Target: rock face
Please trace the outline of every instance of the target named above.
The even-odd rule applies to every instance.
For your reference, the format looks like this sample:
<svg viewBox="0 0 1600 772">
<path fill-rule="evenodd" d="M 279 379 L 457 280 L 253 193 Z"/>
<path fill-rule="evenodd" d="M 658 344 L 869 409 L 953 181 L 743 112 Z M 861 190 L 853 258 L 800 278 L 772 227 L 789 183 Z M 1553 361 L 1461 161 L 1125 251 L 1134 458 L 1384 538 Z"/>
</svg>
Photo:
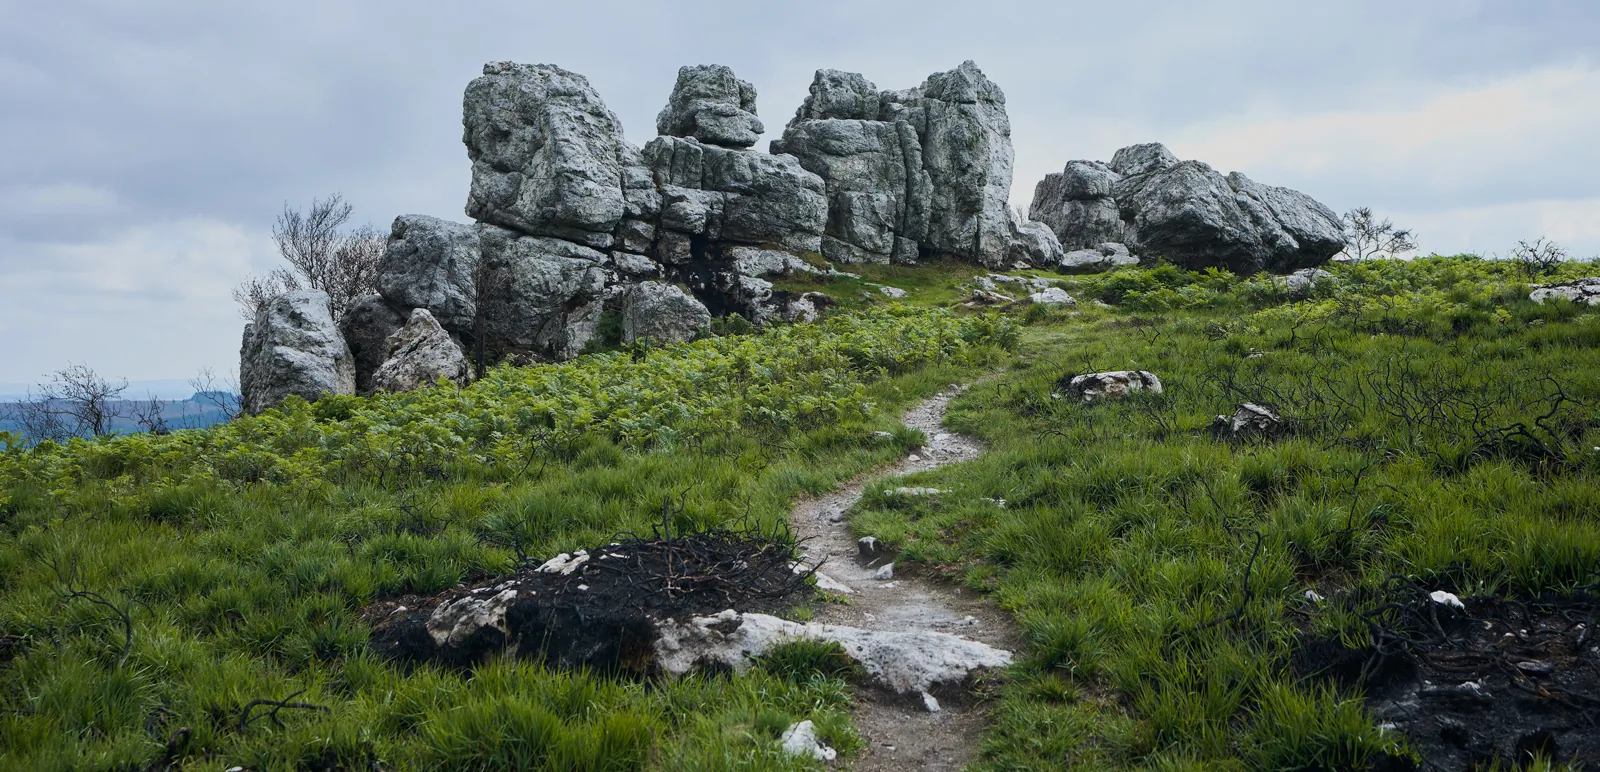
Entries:
<svg viewBox="0 0 1600 772">
<path fill-rule="evenodd" d="M 692 340 L 711 323 L 710 313 L 704 305 L 677 286 L 647 281 L 634 286 L 629 292 L 623 306 L 623 340 L 629 342 L 643 338 L 661 342 L 680 342 Z"/>
<path fill-rule="evenodd" d="M 355 366 L 350 350 L 333 319 L 330 300 L 327 294 L 316 290 L 295 290 L 274 298 L 258 309 L 254 321 L 245 328 L 241 349 L 240 383 L 242 395 L 241 406 L 246 413 L 258 414 L 275 406 L 290 395 L 298 395 L 309 401 L 317 400 L 323 393 L 352 394 L 355 389 Z"/>
<path fill-rule="evenodd" d="M 1341 221 L 1331 210 L 1303 194 L 1287 189 L 1259 184 L 1236 172 L 1225 177 L 1199 161 L 1180 161 L 1160 143 L 1149 143 L 1119 149 L 1109 165 L 1090 161 L 1070 161 L 1062 173 L 1049 175 L 1037 185 L 1029 216 L 1050 225 L 1065 248 L 1074 250 L 1109 242 L 1124 243 L 1141 254 L 1167 260 L 1187 268 L 1223 267 L 1241 274 L 1265 270 L 1285 272 L 1324 264 L 1345 246 Z"/>
<path fill-rule="evenodd" d="M 401 215 L 394 220 L 387 248 L 378 266 L 378 284 L 381 296 L 396 309 L 424 308 L 447 330 L 458 335 L 471 335 L 476 311 L 476 280 L 480 251 L 478 230 L 472 226 L 420 215 Z"/>
<path fill-rule="evenodd" d="M 469 83 L 464 98 L 464 139 L 474 173 L 466 211 L 473 219 L 533 235 L 562 238 L 595 248 L 612 247 L 626 218 L 647 220 L 654 215 L 654 186 L 635 149 L 625 141 L 620 123 L 582 76 L 554 66 L 498 62 L 485 65 L 482 76 Z"/>
<path fill-rule="evenodd" d="M 765 129 L 756 114 L 756 89 L 749 82 L 738 79 L 730 68 L 720 65 L 682 66 L 667 106 L 657 118 L 657 132 L 663 136 L 695 138 L 705 143 L 734 148 L 748 148 L 756 142 Z"/>
<path fill-rule="evenodd" d="M 426 308 L 416 308 L 404 327 L 389 338 L 389 357 L 376 371 L 370 380 L 374 391 L 404 392 L 432 385 L 442 376 L 463 386 L 471 380 L 471 370 L 469 362 L 461 349 Z"/>
<path fill-rule="evenodd" d="M 478 288 L 482 302 L 480 333 L 483 347 L 496 360 L 512 357 L 570 359 L 582 351 L 596 333 L 604 306 L 606 283 L 605 254 L 573 242 L 549 237 L 528 236 L 490 225 L 479 224 L 483 287 Z"/>
<path fill-rule="evenodd" d="M 822 177 L 827 184 L 828 214 L 823 255 L 839 262 L 913 262 L 922 257 L 945 255 L 991 267 L 1053 254 L 1050 244 L 1035 231 L 1025 230 L 1012 220 L 1007 206 L 1013 158 L 1004 94 L 970 60 L 954 70 L 930 76 L 920 87 L 901 91 L 882 91 L 860 74 L 821 69 L 816 74 L 808 96 L 772 150 L 797 156 L 804 167 Z"/>
</svg>

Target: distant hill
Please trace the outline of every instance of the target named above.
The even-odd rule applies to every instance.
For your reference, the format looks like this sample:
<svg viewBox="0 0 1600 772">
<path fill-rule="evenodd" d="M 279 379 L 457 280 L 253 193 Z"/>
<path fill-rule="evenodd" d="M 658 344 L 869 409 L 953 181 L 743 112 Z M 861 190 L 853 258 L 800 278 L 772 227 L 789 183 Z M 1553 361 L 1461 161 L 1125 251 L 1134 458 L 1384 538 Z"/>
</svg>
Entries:
<svg viewBox="0 0 1600 772">
<path fill-rule="evenodd" d="M 238 410 L 239 399 L 237 395 L 224 391 L 193 392 L 188 398 L 159 400 L 161 416 L 169 430 L 206 427 L 227 421 L 230 414 Z M 148 407 L 147 399 L 129 399 L 110 403 L 118 415 L 111 425 L 115 434 L 133 434 L 145 431 L 138 421 L 138 415 Z M 12 414 L 12 408 L 21 401 L 17 395 L 0 395 L 0 430 L 25 434 L 21 425 Z"/>
</svg>

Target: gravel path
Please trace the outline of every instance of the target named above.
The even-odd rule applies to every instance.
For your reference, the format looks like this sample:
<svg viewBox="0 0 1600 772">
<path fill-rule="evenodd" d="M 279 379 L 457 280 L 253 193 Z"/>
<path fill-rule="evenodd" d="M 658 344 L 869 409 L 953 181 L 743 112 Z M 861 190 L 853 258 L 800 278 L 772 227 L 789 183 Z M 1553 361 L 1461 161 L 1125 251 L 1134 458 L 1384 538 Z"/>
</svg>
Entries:
<svg viewBox="0 0 1600 772">
<path fill-rule="evenodd" d="M 843 515 L 860 499 L 865 485 L 878 478 L 900 476 L 976 458 L 983 448 L 975 439 L 944 430 L 942 424 L 947 404 L 962 388 L 954 387 L 918 405 L 901 418 L 907 426 L 920 430 L 929 438 L 925 446 L 889 468 L 865 475 L 826 495 L 799 502 L 791 516 L 792 527 L 808 548 L 807 563 L 822 563 L 821 573 L 850 588 L 849 604 L 819 603 L 813 621 L 876 630 L 929 630 L 950 633 L 1015 652 L 1019 638 L 1012 619 L 977 593 L 942 581 L 909 575 L 897 564 L 894 579 L 878 580 L 873 575 L 894 557 L 860 558 L 856 536 L 852 535 Z M 971 760 L 986 722 L 986 706 L 973 700 L 945 699 L 938 712 L 928 712 L 920 700 L 906 700 L 869 689 L 858 689 L 855 719 L 869 746 L 853 765 L 856 770 L 960 770 Z"/>
</svg>

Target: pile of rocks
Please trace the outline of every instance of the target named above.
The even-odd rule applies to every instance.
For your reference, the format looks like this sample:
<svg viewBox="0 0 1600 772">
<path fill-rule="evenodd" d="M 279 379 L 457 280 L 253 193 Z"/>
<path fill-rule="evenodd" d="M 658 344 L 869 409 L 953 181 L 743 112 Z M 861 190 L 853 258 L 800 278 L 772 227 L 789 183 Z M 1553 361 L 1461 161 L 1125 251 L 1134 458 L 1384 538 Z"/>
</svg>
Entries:
<svg viewBox="0 0 1600 772">
<path fill-rule="evenodd" d="M 379 293 L 360 300 L 335 323 L 325 295 L 304 292 L 276 300 L 248 328 L 240 357 L 247 409 L 258 413 L 288 396 L 409 389 L 445 378 L 465 383 L 476 362 L 555 360 L 573 358 L 599 337 L 604 313 L 619 314 L 625 340 L 683 341 L 698 335 L 714 315 L 739 314 L 753 322 L 810 321 L 829 300 L 822 294 L 776 291 L 772 276 L 819 271 L 818 262 L 904 262 L 944 255 L 991 267 L 1059 263 L 1061 249 L 1049 227 L 1019 221 L 1006 204 L 1012 177 L 1012 150 L 1004 95 L 971 61 L 905 91 L 879 91 L 860 74 L 818 71 L 809 96 L 770 153 L 751 149 L 763 131 L 753 86 L 722 65 L 683 67 L 657 123 L 658 137 L 641 149 L 626 142 L 619 122 L 584 77 L 555 66 L 495 62 L 465 89 L 462 135 L 473 167 L 464 225 L 418 214 L 397 217 L 379 271 Z"/>
<path fill-rule="evenodd" d="M 1050 174 L 1037 185 L 1029 216 L 1049 226 L 1067 252 L 1062 266 L 1076 269 L 1109 267 L 1131 261 L 1130 252 L 1150 259 L 1160 258 L 1190 269 L 1220 267 L 1246 274 L 1266 270 L 1282 273 L 1324 264 L 1346 246 L 1341 219 L 1325 206 L 1298 191 L 1256 183 L 1238 172 L 1225 176 L 1199 161 L 1180 161 L 1161 143 L 1148 143 L 1118 149 L 1110 163 L 1081 160 L 1070 161 L 1061 173 Z M 1102 258 L 1081 250 L 1097 251 Z"/>
</svg>

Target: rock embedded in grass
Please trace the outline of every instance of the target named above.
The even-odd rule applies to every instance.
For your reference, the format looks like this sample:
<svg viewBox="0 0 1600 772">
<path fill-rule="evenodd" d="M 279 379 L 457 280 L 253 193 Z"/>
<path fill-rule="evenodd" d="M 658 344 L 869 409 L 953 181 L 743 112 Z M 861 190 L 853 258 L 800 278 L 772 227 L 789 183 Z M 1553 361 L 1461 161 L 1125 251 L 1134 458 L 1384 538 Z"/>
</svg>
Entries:
<svg viewBox="0 0 1600 772">
<path fill-rule="evenodd" d="M 1542 304 L 1552 299 L 1562 299 L 1577 303 L 1592 305 L 1600 305 L 1600 277 L 1591 277 L 1577 280 L 1537 286 L 1529 295 L 1530 300 Z"/>
<path fill-rule="evenodd" d="M 1149 371 L 1112 371 L 1079 375 L 1061 378 L 1057 384 L 1060 394 L 1087 402 L 1111 398 L 1120 398 L 1135 392 L 1162 393 L 1163 387 L 1158 377 Z"/>
</svg>

